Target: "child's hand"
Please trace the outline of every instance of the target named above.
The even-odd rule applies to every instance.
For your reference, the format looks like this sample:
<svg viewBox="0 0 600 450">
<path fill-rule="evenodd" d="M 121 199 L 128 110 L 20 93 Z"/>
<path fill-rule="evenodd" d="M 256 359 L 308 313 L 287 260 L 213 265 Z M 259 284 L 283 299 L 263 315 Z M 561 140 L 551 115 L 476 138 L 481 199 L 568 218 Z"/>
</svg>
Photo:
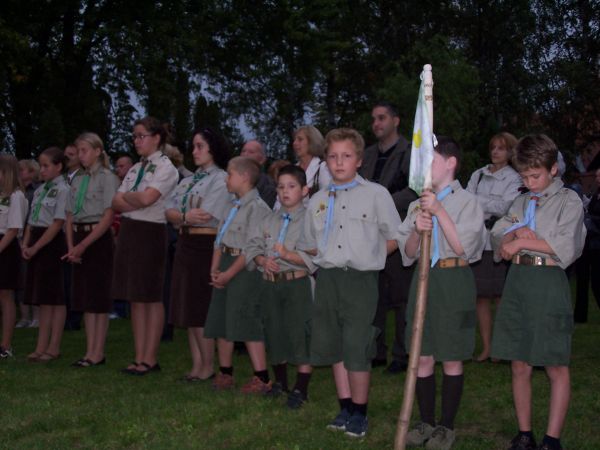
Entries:
<svg viewBox="0 0 600 450">
<path fill-rule="evenodd" d="M 280 268 L 273 257 L 265 257 L 262 265 L 266 273 L 276 273 L 280 271 Z"/>
<path fill-rule="evenodd" d="M 421 194 L 420 201 L 420 205 L 423 210 L 428 212 L 433 215 L 437 215 L 443 206 L 434 193 L 430 191 L 425 191 Z"/>
<path fill-rule="evenodd" d="M 528 227 L 524 227 L 516 230 L 515 230 L 514 234 L 516 238 L 523 239 L 535 240 L 538 238 L 537 237 L 534 231 L 533 231 Z"/>
<path fill-rule="evenodd" d="M 433 224 L 432 217 L 430 213 L 422 210 L 420 210 L 417 214 L 415 222 L 415 227 L 417 232 L 421 233 L 427 231 L 431 231 L 433 228 Z"/>
<path fill-rule="evenodd" d="M 227 271 L 225 272 L 220 272 L 213 274 L 211 274 L 212 282 L 210 283 L 214 288 L 221 289 L 225 287 L 227 283 L 233 278 L 229 275 Z"/>
<path fill-rule="evenodd" d="M 207 222 L 211 220 L 212 216 L 201 208 L 194 208 L 186 212 L 186 222 L 192 224 L 202 224 Z"/>
<path fill-rule="evenodd" d="M 34 246 L 32 247 L 27 247 L 22 250 L 22 255 L 25 260 L 30 260 L 38 251 L 38 249 Z"/>
<path fill-rule="evenodd" d="M 516 239 L 511 241 L 503 242 L 500 247 L 500 254 L 502 258 L 506 260 L 510 260 L 516 254 L 521 250 L 520 241 Z"/>
</svg>

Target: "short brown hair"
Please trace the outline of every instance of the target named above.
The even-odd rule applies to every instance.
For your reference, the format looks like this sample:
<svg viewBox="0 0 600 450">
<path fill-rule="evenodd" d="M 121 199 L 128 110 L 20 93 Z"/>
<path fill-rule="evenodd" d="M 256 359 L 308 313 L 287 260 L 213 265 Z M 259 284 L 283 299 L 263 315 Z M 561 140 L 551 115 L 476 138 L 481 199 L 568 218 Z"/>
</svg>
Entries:
<svg viewBox="0 0 600 450">
<path fill-rule="evenodd" d="M 515 153 L 512 159 L 513 166 L 519 173 L 528 169 L 544 167 L 549 171 L 558 160 L 558 149 L 555 143 L 546 134 L 532 134 L 524 137 L 519 140 L 515 148 Z"/>
<path fill-rule="evenodd" d="M 462 152 L 459 144 L 452 138 L 448 136 L 437 136 L 437 144 L 434 148 L 435 152 L 436 152 L 443 156 L 446 161 L 448 159 L 453 156 L 456 160 L 455 176 L 459 172 L 462 160 Z"/>
<path fill-rule="evenodd" d="M 325 138 L 326 143 L 326 147 L 325 154 L 327 154 L 330 146 L 333 142 L 338 142 L 347 140 L 351 142 L 354 146 L 356 154 L 359 160 L 362 160 L 364 151 L 365 143 L 363 138 L 358 131 L 350 128 L 337 128 L 339 129 L 334 129 L 328 132 Z"/>
<path fill-rule="evenodd" d="M 258 162 L 250 158 L 246 157 L 239 156 L 231 159 L 228 164 L 228 168 L 230 169 L 249 176 L 249 180 L 252 186 L 255 187 L 257 183 L 260 176 L 261 170 L 260 166 Z"/>
<path fill-rule="evenodd" d="M 15 156 L 8 154 L 0 154 L 0 197 L 10 197 L 11 194 L 20 188 L 19 175 L 19 163 Z"/>
<path fill-rule="evenodd" d="M 305 136 L 308 142 L 308 151 L 310 155 L 317 157 L 322 158 L 324 154 L 325 141 L 320 131 L 315 127 L 311 125 L 306 125 L 297 129 L 294 133 L 294 138 L 298 133 L 302 132 Z"/>
</svg>

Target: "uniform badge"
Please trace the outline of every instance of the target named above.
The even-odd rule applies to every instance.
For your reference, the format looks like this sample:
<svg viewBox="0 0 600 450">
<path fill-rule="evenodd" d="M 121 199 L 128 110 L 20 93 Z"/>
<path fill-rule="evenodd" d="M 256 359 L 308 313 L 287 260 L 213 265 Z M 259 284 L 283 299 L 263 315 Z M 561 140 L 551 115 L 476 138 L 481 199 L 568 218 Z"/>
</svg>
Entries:
<svg viewBox="0 0 600 450">
<path fill-rule="evenodd" d="M 325 211 L 326 211 L 327 207 L 325 203 L 321 202 L 323 203 L 320 203 L 315 214 L 315 216 L 318 216 Z"/>
<path fill-rule="evenodd" d="M 154 173 L 156 169 L 157 166 L 156 165 L 152 163 L 153 164 L 150 164 L 146 170 L 147 173 Z"/>
<path fill-rule="evenodd" d="M 56 197 L 58 193 L 58 189 L 54 188 L 48 192 L 47 197 L 51 198 L 55 198 Z"/>
<path fill-rule="evenodd" d="M 0 206 L 10 206 L 10 197 L 5 197 L 0 199 Z"/>
<path fill-rule="evenodd" d="M 512 215 L 511 215 L 510 219 L 511 223 L 518 223 L 519 221 L 518 217 L 514 214 Z"/>
</svg>

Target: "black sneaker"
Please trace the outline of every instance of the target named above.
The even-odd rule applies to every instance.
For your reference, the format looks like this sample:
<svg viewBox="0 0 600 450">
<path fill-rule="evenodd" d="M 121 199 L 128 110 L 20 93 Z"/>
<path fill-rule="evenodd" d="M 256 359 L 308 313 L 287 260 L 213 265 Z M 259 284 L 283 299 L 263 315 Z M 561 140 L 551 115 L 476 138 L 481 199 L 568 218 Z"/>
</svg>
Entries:
<svg viewBox="0 0 600 450">
<path fill-rule="evenodd" d="M 298 409 L 302 407 L 302 405 L 308 401 L 308 399 L 299 389 L 295 389 L 288 394 L 287 401 L 287 406 L 291 409 Z"/>
<path fill-rule="evenodd" d="M 536 450 L 536 443 L 534 438 L 521 434 L 516 435 L 511 441 L 511 445 L 508 450 Z"/>
<path fill-rule="evenodd" d="M 538 450 L 562 450 L 562 446 L 557 447 L 559 448 L 553 447 L 546 443 L 542 443 L 535 449 Z"/>
<path fill-rule="evenodd" d="M 264 396 L 272 399 L 277 398 L 288 392 L 287 390 L 284 390 L 282 384 L 278 382 L 274 382 L 269 390 L 264 393 Z"/>
<path fill-rule="evenodd" d="M 366 416 L 355 411 L 347 422 L 345 428 L 345 434 L 352 437 L 360 438 L 365 436 L 368 429 L 368 420 Z"/>
<path fill-rule="evenodd" d="M 342 409 L 340 412 L 327 426 L 328 429 L 344 431 L 346 430 L 346 425 L 351 416 L 350 412 L 346 409 Z"/>
<path fill-rule="evenodd" d="M 12 348 L 6 348 L 0 347 L 0 359 L 6 359 L 11 358 L 13 357 L 13 353 Z"/>
</svg>

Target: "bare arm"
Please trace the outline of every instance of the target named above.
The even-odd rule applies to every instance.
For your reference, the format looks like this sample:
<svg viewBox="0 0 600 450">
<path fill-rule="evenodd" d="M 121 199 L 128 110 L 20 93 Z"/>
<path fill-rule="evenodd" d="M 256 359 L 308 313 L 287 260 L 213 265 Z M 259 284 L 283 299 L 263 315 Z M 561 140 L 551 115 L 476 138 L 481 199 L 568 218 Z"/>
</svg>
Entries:
<svg viewBox="0 0 600 450">
<path fill-rule="evenodd" d="M 120 213 L 134 211 L 136 208 L 133 207 L 128 203 L 124 200 L 124 193 L 122 192 L 117 192 L 114 197 L 112 201 L 112 209 Z"/>
<path fill-rule="evenodd" d="M 14 239 L 15 239 L 18 233 L 19 229 L 15 228 L 9 228 L 5 233 L 0 241 L 0 253 L 5 250 L 12 241 Z"/>
<path fill-rule="evenodd" d="M 24 248 L 23 253 L 24 259 L 30 259 L 41 249 L 54 239 L 59 232 L 61 231 L 65 221 L 62 219 L 55 219 L 42 235 L 40 238 L 33 246 Z"/>
<path fill-rule="evenodd" d="M 147 207 L 155 203 L 160 198 L 161 194 L 158 190 L 154 188 L 148 187 L 144 191 L 140 192 L 125 192 L 123 195 L 123 200 L 135 209 L 139 209 Z"/>
</svg>

